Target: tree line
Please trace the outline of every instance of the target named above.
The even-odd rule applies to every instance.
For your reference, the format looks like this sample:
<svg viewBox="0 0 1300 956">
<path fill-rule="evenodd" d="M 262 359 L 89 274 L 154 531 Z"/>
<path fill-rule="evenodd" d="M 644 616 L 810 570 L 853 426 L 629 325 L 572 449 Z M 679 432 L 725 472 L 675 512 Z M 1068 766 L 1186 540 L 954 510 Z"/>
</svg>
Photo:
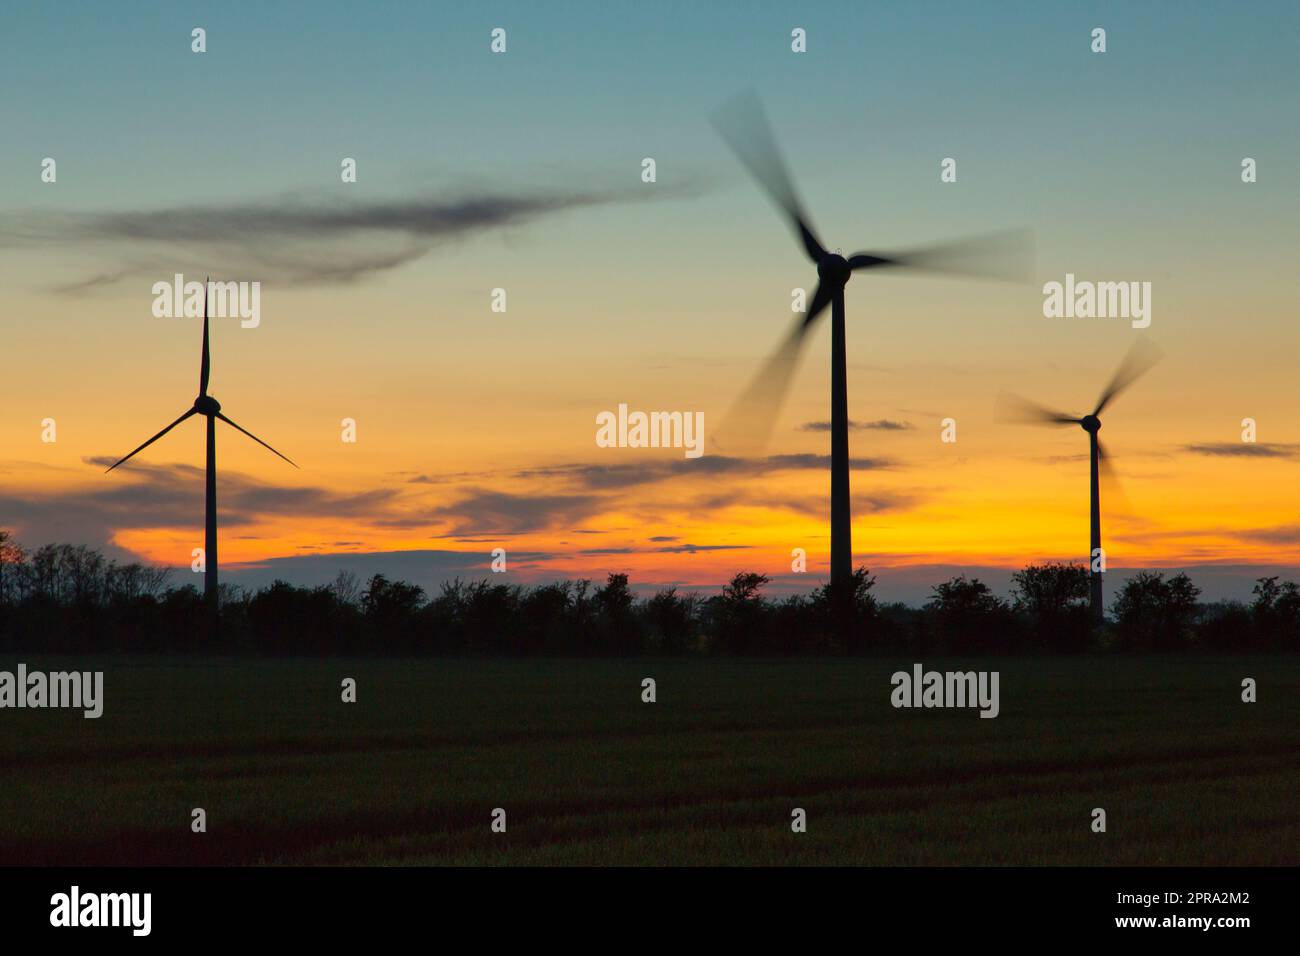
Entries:
<svg viewBox="0 0 1300 956">
<path fill-rule="evenodd" d="M 535 585 L 453 580 L 431 597 L 420 587 L 377 574 L 364 582 L 344 571 L 329 585 L 302 588 L 280 580 L 254 591 L 222 584 L 220 621 L 214 621 L 194 584 L 174 584 L 170 569 L 116 563 L 92 548 L 62 544 L 25 551 L 0 530 L 0 651 L 13 652 L 409 656 L 414 655 L 563 656 L 1007 653 L 1074 653 L 1086 651 L 1294 651 L 1300 648 L 1300 586 L 1273 576 L 1257 579 L 1250 604 L 1237 601 L 1200 602 L 1200 592 L 1187 575 L 1142 571 L 1129 578 L 1112 598 L 1105 624 L 1096 627 L 1088 614 L 1088 569 L 1074 564 L 1035 564 L 1015 573 L 1010 598 L 1001 598 L 977 578 L 956 577 L 935 586 L 922 607 L 879 601 L 872 592 L 877 580 L 863 567 L 853 576 L 852 623 L 847 639 L 836 623 L 828 584 L 783 599 L 764 595 L 769 578 L 754 572 L 737 573 L 718 593 L 707 596 L 670 587 L 639 598 L 624 574 L 609 574 L 603 584 L 577 579 Z"/>
</svg>

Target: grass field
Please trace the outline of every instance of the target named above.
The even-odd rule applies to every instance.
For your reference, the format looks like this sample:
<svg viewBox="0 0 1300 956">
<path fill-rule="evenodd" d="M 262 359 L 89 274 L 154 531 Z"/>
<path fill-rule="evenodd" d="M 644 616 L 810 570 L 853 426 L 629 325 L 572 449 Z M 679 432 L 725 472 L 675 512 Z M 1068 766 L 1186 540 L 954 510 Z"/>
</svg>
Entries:
<svg viewBox="0 0 1300 956">
<path fill-rule="evenodd" d="M 1300 864 L 1300 659 L 1099 658 L 924 661 L 927 668 L 1000 670 L 1002 715 L 989 721 L 972 710 L 894 710 L 888 676 L 911 660 L 373 661 L 65 661 L 21 656 L 31 669 L 103 669 L 106 715 L 95 721 L 69 711 L 0 710 L 0 864 L 1008 864 Z M 1259 681 L 1259 703 L 1240 702 L 1240 680 L 1247 675 Z M 508 832 L 494 835 L 488 824 L 494 807 L 506 808 Z M 808 811 L 807 833 L 791 833 L 790 813 L 797 806 Z M 341 703 L 340 680 L 358 679 L 358 703 Z M 208 833 L 190 832 L 192 807 L 208 811 Z M 658 702 L 641 703 L 640 680 L 656 678 Z M 1093 807 L 1107 809 L 1108 832 L 1090 832 Z"/>
</svg>

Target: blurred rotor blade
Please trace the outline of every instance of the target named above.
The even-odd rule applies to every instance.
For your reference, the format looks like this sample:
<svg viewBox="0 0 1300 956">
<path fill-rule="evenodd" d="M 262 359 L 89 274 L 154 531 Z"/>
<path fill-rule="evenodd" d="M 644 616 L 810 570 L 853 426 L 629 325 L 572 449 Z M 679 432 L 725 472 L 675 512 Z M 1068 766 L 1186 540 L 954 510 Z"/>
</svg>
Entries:
<svg viewBox="0 0 1300 956">
<path fill-rule="evenodd" d="M 815 262 L 819 262 L 827 253 L 815 236 L 797 195 L 779 147 L 758 96 L 751 90 L 738 95 L 727 102 L 714 113 L 713 123 L 718 132 L 764 190 L 792 222 L 808 255 Z"/>
<path fill-rule="evenodd" d="M 1134 343 L 1121 362 L 1110 383 L 1102 393 L 1092 414 L 1097 415 L 1119 394 L 1130 386 L 1159 361 L 1163 354 L 1159 348 L 1148 338 L 1141 336 Z"/>
<path fill-rule="evenodd" d="M 995 411 L 995 420 L 1004 423 L 1040 424 L 1080 424 L 1080 418 L 1051 409 L 1016 394 L 1003 391 L 997 397 Z"/>
<path fill-rule="evenodd" d="M 300 467 L 294 462 L 265 442 L 237 424 L 220 412 L 216 412 L 216 417 L 229 425 L 233 427 L 272 452 L 296 468 Z"/>
<path fill-rule="evenodd" d="M 205 278 L 204 292 L 205 294 L 203 335 L 199 395 L 206 395 L 210 376 L 209 328 L 208 307 L 208 282 Z"/>
<path fill-rule="evenodd" d="M 789 388 L 795 366 L 808 332 L 831 302 L 831 293 L 819 285 L 806 313 L 797 319 L 781 342 L 727 414 L 719 431 L 727 442 L 727 451 L 756 454 L 762 453 Z"/>
<path fill-rule="evenodd" d="M 896 253 L 880 252 L 859 252 L 848 258 L 848 264 L 854 271 L 875 268 L 909 268 L 966 277 L 1021 283 L 1028 283 L 1033 277 L 1034 236 L 1031 230 L 1021 229 L 983 235 Z"/>
<path fill-rule="evenodd" d="M 145 448 L 155 442 L 186 419 L 197 413 L 195 408 L 191 408 L 152 437 L 125 456 L 117 461 L 107 469 L 105 473 L 110 472 L 133 457 Z"/>
<path fill-rule="evenodd" d="M 1105 492 L 1101 497 L 1103 509 L 1108 509 L 1126 514 L 1133 514 L 1133 509 L 1131 503 L 1115 470 L 1111 458 L 1107 453 L 1102 443 L 1098 439 L 1098 470 L 1099 482 L 1105 486 Z"/>
<path fill-rule="evenodd" d="M 813 299 L 807 308 L 802 319 L 802 328 L 806 331 L 816 320 L 821 313 L 831 304 L 832 292 L 819 283 L 814 293 Z"/>
</svg>

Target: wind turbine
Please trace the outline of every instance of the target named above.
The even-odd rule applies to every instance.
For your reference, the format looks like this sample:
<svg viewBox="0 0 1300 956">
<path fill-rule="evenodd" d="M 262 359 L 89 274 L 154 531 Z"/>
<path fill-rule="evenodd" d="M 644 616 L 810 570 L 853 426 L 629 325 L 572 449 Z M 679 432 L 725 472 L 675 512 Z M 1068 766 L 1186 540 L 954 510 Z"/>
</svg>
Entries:
<svg viewBox="0 0 1300 956">
<path fill-rule="evenodd" d="M 206 497 L 204 598 L 214 612 L 217 606 L 218 586 L 216 480 L 215 445 L 215 421 L 219 419 L 260 444 L 296 468 L 296 464 L 265 442 L 246 430 L 222 413 L 220 403 L 208 393 L 210 371 L 209 332 L 207 282 L 205 282 L 203 341 L 198 394 L 191 407 L 173 422 L 108 468 L 106 472 L 110 472 L 162 437 L 175 427 L 194 415 L 204 415 L 207 420 L 206 445 Z"/>
<path fill-rule="evenodd" d="M 1095 624 L 1104 621 L 1102 574 L 1096 561 L 1101 552 L 1101 524 L 1099 494 L 1099 478 L 1104 474 L 1113 490 L 1119 490 L 1118 480 L 1098 436 L 1101 425 L 1100 414 L 1119 394 L 1133 384 L 1160 359 L 1162 353 L 1149 339 L 1139 338 L 1124 357 L 1109 383 L 1102 392 L 1092 412 L 1080 417 L 1053 410 L 1016 395 L 1004 393 L 999 397 L 1000 409 L 998 417 L 1003 420 L 1046 425 L 1078 425 L 1089 435 L 1090 457 L 1090 611 Z"/>
<path fill-rule="evenodd" d="M 797 195 L 781 153 L 757 96 L 750 91 L 727 102 L 714 116 L 715 127 L 746 168 L 792 224 L 807 256 L 817 265 L 819 284 L 804 312 L 746 390 L 728 421 L 739 415 L 750 422 L 737 430 L 754 437 L 761 448 L 784 398 L 796 360 L 809 331 L 829 305 L 832 319 L 831 376 L 831 589 L 842 629 L 847 627 L 852 575 L 852 556 L 844 288 L 854 272 L 881 268 L 922 270 L 969 277 L 1022 281 L 1028 278 L 1030 235 L 1024 230 L 899 252 L 861 252 L 845 257 L 838 252 L 828 252 L 817 237 Z"/>
</svg>

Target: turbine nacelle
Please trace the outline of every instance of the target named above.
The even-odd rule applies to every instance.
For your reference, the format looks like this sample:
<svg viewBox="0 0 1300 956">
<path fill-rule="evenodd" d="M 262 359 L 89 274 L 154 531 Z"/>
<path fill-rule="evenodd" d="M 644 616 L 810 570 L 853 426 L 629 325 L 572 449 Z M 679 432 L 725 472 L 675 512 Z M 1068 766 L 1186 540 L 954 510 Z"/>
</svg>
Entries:
<svg viewBox="0 0 1300 956">
<path fill-rule="evenodd" d="M 1089 415 L 1085 416 L 1078 421 L 1083 429 L 1091 434 L 1096 434 L 1099 430 L 1101 426 L 1100 419 L 1095 415 Z"/>
<path fill-rule="evenodd" d="M 824 284 L 842 287 L 847 284 L 852 274 L 852 270 L 847 261 L 843 256 L 836 253 L 828 253 L 818 260 L 817 267 L 819 278 Z"/>
<path fill-rule="evenodd" d="M 210 417 L 218 414 L 221 409 L 221 405 L 214 397 L 205 394 L 197 397 L 194 402 L 193 407 L 196 412 Z"/>
</svg>

